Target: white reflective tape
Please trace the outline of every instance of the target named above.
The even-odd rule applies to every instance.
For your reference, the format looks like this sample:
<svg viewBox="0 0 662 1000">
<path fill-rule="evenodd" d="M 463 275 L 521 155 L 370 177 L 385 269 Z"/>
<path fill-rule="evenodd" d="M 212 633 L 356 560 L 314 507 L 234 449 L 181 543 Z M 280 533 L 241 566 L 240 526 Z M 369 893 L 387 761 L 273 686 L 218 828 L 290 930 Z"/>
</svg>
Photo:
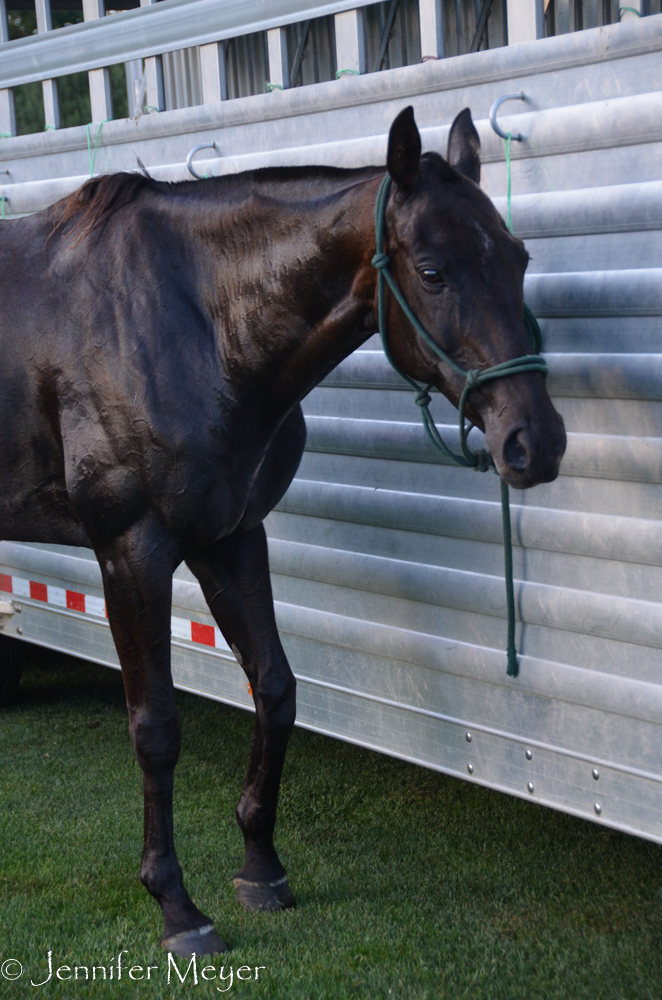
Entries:
<svg viewBox="0 0 662 1000">
<path fill-rule="evenodd" d="M 230 648 L 218 627 L 214 627 L 215 647 L 230 652 Z"/>
<path fill-rule="evenodd" d="M 15 595 L 30 598 L 30 585 L 28 579 L 12 576 L 12 584 L 13 594 Z"/>
<path fill-rule="evenodd" d="M 53 604 L 62 607 L 67 607 L 66 590 L 49 585 L 47 587 L 47 599 L 49 604 Z"/>
<path fill-rule="evenodd" d="M 105 603 L 104 599 L 91 596 L 86 594 L 85 597 L 85 605 L 86 613 L 105 618 L 106 617 L 105 608 Z"/>
<path fill-rule="evenodd" d="M 172 616 L 171 619 L 171 633 L 173 638 L 185 639 L 191 641 L 191 621 Z"/>
</svg>

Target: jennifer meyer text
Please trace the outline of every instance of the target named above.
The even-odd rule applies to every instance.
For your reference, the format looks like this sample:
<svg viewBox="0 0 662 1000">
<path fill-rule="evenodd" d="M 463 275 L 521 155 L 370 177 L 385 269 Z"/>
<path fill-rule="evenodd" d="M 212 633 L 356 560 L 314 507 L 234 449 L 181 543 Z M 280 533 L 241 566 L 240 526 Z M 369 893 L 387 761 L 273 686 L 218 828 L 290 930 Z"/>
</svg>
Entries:
<svg viewBox="0 0 662 1000">
<path fill-rule="evenodd" d="M 23 979 L 27 985 L 37 988 L 56 981 L 113 981 L 130 980 L 134 982 L 160 980 L 175 985 L 179 983 L 191 985 L 215 981 L 218 992 L 226 992 L 239 982 L 258 981 L 260 972 L 266 973 L 266 967 L 245 965 L 235 968 L 231 965 L 207 964 L 210 960 L 209 956 L 194 956 L 184 959 L 167 952 L 167 961 L 152 965 L 133 964 L 126 957 L 129 953 L 125 949 L 108 965 L 78 965 L 58 964 L 49 950 L 42 970 L 27 970 L 19 960 L 11 958 L 5 959 L 0 963 L 0 979 L 12 981 Z"/>
</svg>

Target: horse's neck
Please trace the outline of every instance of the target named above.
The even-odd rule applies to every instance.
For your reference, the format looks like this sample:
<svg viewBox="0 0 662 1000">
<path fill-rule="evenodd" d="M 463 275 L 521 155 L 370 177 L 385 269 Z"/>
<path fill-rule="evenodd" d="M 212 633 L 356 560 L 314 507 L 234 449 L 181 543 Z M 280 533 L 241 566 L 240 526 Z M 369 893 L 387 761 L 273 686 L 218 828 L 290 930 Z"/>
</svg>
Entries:
<svg viewBox="0 0 662 1000">
<path fill-rule="evenodd" d="M 298 201 L 289 190 L 284 198 L 277 188 L 259 187 L 240 209 L 230 207 L 221 225 L 219 269 L 215 279 L 219 305 L 219 348 L 227 366 L 241 383 L 262 384 L 277 409 L 288 410 L 375 330 L 373 307 L 376 277 L 370 263 L 374 250 L 374 205 L 379 179 L 373 176 L 350 183 L 325 179 L 315 190 L 315 198 L 306 190 Z"/>
</svg>

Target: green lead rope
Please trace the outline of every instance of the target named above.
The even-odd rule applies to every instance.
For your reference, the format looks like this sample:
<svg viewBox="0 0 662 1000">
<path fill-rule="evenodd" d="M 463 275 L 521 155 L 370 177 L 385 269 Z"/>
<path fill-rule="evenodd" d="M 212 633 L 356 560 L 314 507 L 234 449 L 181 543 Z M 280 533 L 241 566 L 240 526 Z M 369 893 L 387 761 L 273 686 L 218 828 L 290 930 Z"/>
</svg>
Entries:
<svg viewBox="0 0 662 1000">
<path fill-rule="evenodd" d="M 483 472 L 497 468 L 488 450 L 473 451 L 468 447 L 467 436 L 472 427 L 465 427 L 465 409 L 468 396 L 473 389 L 490 380 L 530 371 L 541 371 L 546 378 L 548 366 L 539 353 L 521 356 L 485 369 L 474 369 L 466 371 L 454 362 L 426 331 L 407 303 L 389 270 L 390 259 L 384 251 L 384 233 L 386 208 L 392 183 L 391 176 L 387 173 L 381 184 L 377 199 L 375 216 L 376 253 L 371 262 L 378 272 L 378 325 L 384 353 L 393 368 L 416 392 L 415 402 L 419 406 L 426 434 L 433 445 L 447 458 L 461 466 Z M 398 304 L 417 333 L 439 358 L 465 380 L 458 407 L 458 419 L 460 454 L 453 452 L 441 437 L 429 409 L 431 384 L 423 387 L 399 369 L 392 357 L 386 335 L 385 287 L 387 283 Z M 501 479 L 501 495 L 505 558 L 505 575 L 508 622 L 507 651 L 507 675 L 514 677 L 519 673 L 515 640 L 515 607 L 513 577 L 512 544 L 508 485 Z M 541 350 L 541 333 L 535 318 L 525 304 L 524 309 L 525 324 L 536 353 Z"/>
</svg>

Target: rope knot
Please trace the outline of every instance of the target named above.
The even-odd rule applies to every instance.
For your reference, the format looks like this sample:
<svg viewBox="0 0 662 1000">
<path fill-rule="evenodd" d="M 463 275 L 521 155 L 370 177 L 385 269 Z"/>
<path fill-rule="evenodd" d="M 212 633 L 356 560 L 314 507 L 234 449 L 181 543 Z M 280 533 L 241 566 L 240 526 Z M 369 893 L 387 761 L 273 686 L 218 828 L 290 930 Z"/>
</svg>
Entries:
<svg viewBox="0 0 662 1000">
<path fill-rule="evenodd" d="M 372 266 L 378 270 L 382 270 L 386 268 L 390 264 L 390 259 L 388 255 L 384 253 L 376 253 L 373 257 L 371 262 Z"/>
<path fill-rule="evenodd" d="M 428 406 L 431 401 L 431 397 L 426 388 L 420 389 L 415 397 L 415 402 L 418 407 L 424 408 Z"/>
<path fill-rule="evenodd" d="M 493 461 L 490 452 L 484 449 L 471 453 L 475 456 L 476 461 L 473 467 L 474 471 L 481 472 L 487 472 L 493 465 Z"/>
<path fill-rule="evenodd" d="M 468 371 L 467 372 L 465 378 L 466 386 L 468 390 L 474 389 L 479 383 L 479 378 L 481 374 L 481 370 L 477 369 L 473 369 Z"/>
</svg>

